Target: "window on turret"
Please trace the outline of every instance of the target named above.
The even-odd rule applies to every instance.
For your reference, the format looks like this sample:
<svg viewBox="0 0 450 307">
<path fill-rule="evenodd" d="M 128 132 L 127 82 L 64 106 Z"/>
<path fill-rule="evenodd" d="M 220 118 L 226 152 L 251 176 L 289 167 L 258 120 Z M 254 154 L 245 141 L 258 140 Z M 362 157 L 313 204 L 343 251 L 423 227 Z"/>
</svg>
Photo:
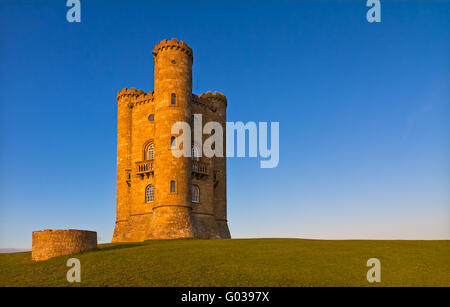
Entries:
<svg viewBox="0 0 450 307">
<path fill-rule="evenodd" d="M 176 186 L 175 181 L 170 181 L 170 193 L 175 193 L 176 191 Z"/>
<path fill-rule="evenodd" d="M 172 136 L 170 141 L 171 147 L 172 149 L 176 148 L 176 138 L 173 136 Z"/>
<path fill-rule="evenodd" d="M 147 186 L 145 192 L 145 201 L 146 203 L 150 203 L 154 201 L 154 186 L 151 184 Z"/>
<path fill-rule="evenodd" d="M 199 203 L 200 198 L 200 194 L 199 187 L 196 185 L 192 185 L 192 202 L 197 203 Z"/>
<path fill-rule="evenodd" d="M 151 122 L 155 121 L 154 120 L 154 114 L 150 114 L 148 117 L 148 120 Z"/>
<path fill-rule="evenodd" d="M 176 105 L 176 95 L 177 94 L 173 93 L 171 95 L 171 105 Z"/>
</svg>

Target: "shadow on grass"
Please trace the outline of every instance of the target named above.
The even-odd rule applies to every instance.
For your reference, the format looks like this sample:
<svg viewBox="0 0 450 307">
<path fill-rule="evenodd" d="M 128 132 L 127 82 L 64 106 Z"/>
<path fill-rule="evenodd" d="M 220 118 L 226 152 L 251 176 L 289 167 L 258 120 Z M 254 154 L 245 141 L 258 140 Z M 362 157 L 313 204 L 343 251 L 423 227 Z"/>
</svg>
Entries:
<svg viewBox="0 0 450 307">
<path fill-rule="evenodd" d="M 122 244 L 110 246 L 102 247 L 100 247 L 96 250 L 102 251 L 113 250 L 120 249 L 131 248 L 139 246 L 143 246 L 147 244 L 139 243 L 130 243 L 128 244 Z"/>
<path fill-rule="evenodd" d="M 167 242 L 192 241 L 207 240 L 211 240 L 209 239 L 191 238 L 175 238 L 171 239 L 149 239 L 142 242 L 142 243 L 146 244 L 154 242 Z"/>
</svg>

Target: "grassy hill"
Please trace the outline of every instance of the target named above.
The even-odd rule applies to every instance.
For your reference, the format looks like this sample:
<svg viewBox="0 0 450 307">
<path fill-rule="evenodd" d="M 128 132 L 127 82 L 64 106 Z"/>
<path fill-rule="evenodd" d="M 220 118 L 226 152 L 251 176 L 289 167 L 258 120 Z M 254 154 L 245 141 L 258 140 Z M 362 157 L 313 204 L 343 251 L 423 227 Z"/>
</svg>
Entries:
<svg viewBox="0 0 450 307">
<path fill-rule="evenodd" d="M 81 263 L 81 283 L 76 286 L 450 286 L 450 241 L 373 241 L 351 240 L 340 241 L 289 239 L 255 239 L 205 240 L 190 239 L 186 240 L 157 240 L 138 243 L 101 244 L 98 250 L 91 251 L 70 256 L 64 256 L 37 263 L 31 262 L 31 252 L 0 254 L 0 286 L 70 286 L 66 279 L 66 262 L 68 258 L 77 257 Z M 369 258 L 378 258 L 381 262 L 381 284 L 369 284 L 366 279 L 367 268 L 366 263 Z"/>
</svg>

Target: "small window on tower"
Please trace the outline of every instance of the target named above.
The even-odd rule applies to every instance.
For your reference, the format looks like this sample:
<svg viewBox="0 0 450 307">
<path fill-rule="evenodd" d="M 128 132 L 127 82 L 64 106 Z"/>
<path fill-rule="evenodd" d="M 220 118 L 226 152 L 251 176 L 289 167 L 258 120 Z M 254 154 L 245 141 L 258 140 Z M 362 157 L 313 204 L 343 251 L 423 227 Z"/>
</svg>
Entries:
<svg viewBox="0 0 450 307">
<path fill-rule="evenodd" d="M 176 148 L 176 139 L 173 135 L 171 138 L 171 142 L 170 140 L 171 144 L 171 148 Z"/>
<path fill-rule="evenodd" d="M 200 199 L 200 194 L 199 187 L 196 185 L 192 185 L 192 193 L 191 191 L 192 197 L 192 202 L 197 203 L 199 203 Z"/>
<path fill-rule="evenodd" d="M 153 160 L 154 158 L 154 146 L 155 145 L 151 144 L 147 147 L 146 152 L 146 160 Z"/>
<path fill-rule="evenodd" d="M 171 105 L 176 105 L 176 95 L 177 94 L 173 93 L 171 95 Z"/>
<path fill-rule="evenodd" d="M 175 181 L 170 181 L 170 193 L 175 193 L 176 191 L 176 186 Z"/>
<path fill-rule="evenodd" d="M 145 190 L 145 201 L 146 203 L 150 203 L 154 201 L 154 186 L 151 184 L 147 186 Z"/>
<path fill-rule="evenodd" d="M 155 121 L 154 120 L 154 114 L 150 114 L 148 117 L 148 120 L 151 122 Z"/>
<path fill-rule="evenodd" d="M 176 64 L 176 61 L 174 60 L 171 61 L 172 64 Z"/>
</svg>

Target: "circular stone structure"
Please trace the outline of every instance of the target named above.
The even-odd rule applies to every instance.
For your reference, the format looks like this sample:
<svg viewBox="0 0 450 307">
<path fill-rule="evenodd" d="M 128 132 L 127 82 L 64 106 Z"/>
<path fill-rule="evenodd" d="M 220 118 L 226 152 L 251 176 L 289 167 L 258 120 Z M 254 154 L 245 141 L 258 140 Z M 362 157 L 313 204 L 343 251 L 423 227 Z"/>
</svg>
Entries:
<svg viewBox="0 0 450 307">
<path fill-rule="evenodd" d="M 41 231 L 34 231 L 32 234 L 32 261 L 40 261 L 59 256 L 67 255 L 97 248 L 97 233 L 93 231 L 68 229 L 66 230 L 55 230 L 48 229 Z"/>
</svg>

